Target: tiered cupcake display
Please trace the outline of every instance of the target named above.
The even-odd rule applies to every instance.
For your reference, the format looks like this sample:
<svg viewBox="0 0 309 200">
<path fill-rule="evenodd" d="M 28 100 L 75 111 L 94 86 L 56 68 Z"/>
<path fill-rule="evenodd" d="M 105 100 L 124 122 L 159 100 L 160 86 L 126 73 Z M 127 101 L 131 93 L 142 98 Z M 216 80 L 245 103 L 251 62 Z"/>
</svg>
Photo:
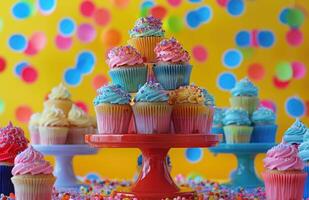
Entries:
<svg viewBox="0 0 309 200">
<path fill-rule="evenodd" d="M 143 154 L 143 168 L 139 177 L 133 187 L 125 192 L 115 192 L 121 197 L 136 197 L 142 199 L 156 199 L 180 196 L 191 198 L 195 196 L 194 192 L 183 192 L 176 186 L 170 176 L 165 160 L 169 149 L 175 147 L 205 147 L 214 146 L 219 140 L 217 135 L 209 134 L 213 120 L 214 108 L 213 97 L 204 89 L 195 85 L 190 85 L 190 79 L 192 67 L 189 63 L 190 58 L 188 53 L 175 38 L 165 39 L 161 21 L 153 17 L 137 19 L 135 26 L 130 32 L 131 38 L 128 43 L 132 45 L 116 47 L 108 52 L 107 63 L 110 68 L 109 73 L 113 83 L 97 89 L 97 95 L 93 101 L 96 113 L 98 128 L 98 134 L 86 135 L 86 141 L 94 147 L 115 147 L 140 148 Z M 129 125 L 133 115 L 135 131 L 133 135 L 129 130 Z"/>
</svg>

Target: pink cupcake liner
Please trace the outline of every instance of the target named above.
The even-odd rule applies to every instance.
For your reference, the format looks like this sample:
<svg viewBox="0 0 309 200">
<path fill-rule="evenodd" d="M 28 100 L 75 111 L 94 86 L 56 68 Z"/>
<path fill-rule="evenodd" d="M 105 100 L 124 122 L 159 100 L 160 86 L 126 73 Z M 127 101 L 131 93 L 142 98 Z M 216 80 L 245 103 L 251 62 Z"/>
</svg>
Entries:
<svg viewBox="0 0 309 200">
<path fill-rule="evenodd" d="M 38 126 L 32 126 L 34 125 L 30 126 L 29 125 L 30 140 L 31 144 L 39 144 L 40 142 L 40 135 Z"/>
</svg>

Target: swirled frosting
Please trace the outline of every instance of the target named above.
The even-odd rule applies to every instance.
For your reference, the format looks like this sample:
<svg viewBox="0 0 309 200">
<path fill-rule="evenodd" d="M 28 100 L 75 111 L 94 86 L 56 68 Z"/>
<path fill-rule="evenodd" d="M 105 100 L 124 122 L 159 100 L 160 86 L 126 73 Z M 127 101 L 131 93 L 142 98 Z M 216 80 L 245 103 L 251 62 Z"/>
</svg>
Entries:
<svg viewBox="0 0 309 200">
<path fill-rule="evenodd" d="M 250 125 L 251 123 L 250 119 L 249 118 L 248 112 L 246 110 L 239 108 L 230 108 L 225 111 L 223 120 L 222 121 L 224 125 Z"/>
<path fill-rule="evenodd" d="M 205 99 L 205 105 L 209 106 L 213 106 L 215 105 L 215 101 L 213 96 L 205 89 L 201 87 L 200 87 L 202 91 L 203 95 Z"/>
<path fill-rule="evenodd" d="M 298 144 L 302 143 L 304 135 L 307 130 L 306 126 L 298 119 L 296 119 L 296 121 L 285 131 L 283 139 L 284 142 L 293 144 L 294 143 Z"/>
<path fill-rule="evenodd" d="M 60 109 L 53 106 L 52 107 L 46 108 L 43 112 L 41 116 L 40 122 L 40 126 L 58 127 L 66 127 L 70 124 L 69 123 L 63 111 Z"/>
<path fill-rule="evenodd" d="M 282 143 L 272 148 L 268 151 L 265 159 L 264 160 L 264 167 L 270 170 L 277 170 L 281 171 L 292 170 L 303 170 L 304 168 L 304 164 L 303 162 L 298 155 L 298 150 L 296 149 L 298 148 L 293 145 L 285 144 L 286 143 Z"/>
<path fill-rule="evenodd" d="M 182 104 L 186 103 L 203 105 L 205 101 L 202 90 L 198 87 L 194 85 L 190 85 L 188 86 L 182 86 L 178 89 L 170 93 L 170 99 L 173 104 Z"/>
<path fill-rule="evenodd" d="M 305 134 L 303 136 L 303 142 L 309 142 L 309 130 L 307 127 Z"/>
<path fill-rule="evenodd" d="M 130 94 L 126 91 L 122 89 L 120 85 L 107 85 L 109 86 L 104 86 L 98 89 L 97 91 L 98 95 L 96 97 L 93 102 L 95 106 L 103 103 L 120 104 L 129 104 L 131 100 L 131 98 Z"/>
<path fill-rule="evenodd" d="M 48 96 L 49 99 L 56 100 L 70 100 L 71 96 L 70 92 L 69 91 L 64 85 L 62 82 L 61 84 L 60 84 L 52 89 L 51 93 Z"/>
<path fill-rule="evenodd" d="M 37 126 L 39 125 L 39 123 L 41 117 L 41 113 L 36 113 L 32 114 L 29 121 L 29 125 L 32 126 L 30 125 Z"/>
<path fill-rule="evenodd" d="M 82 109 L 77 106 L 73 104 L 71 109 L 68 115 L 68 120 L 70 125 L 77 127 L 86 128 L 84 127 L 89 127 L 91 126 L 91 122 L 90 118 Z"/>
<path fill-rule="evenodd" d="M 168 94 L 163 88 L 160 83 L 150 82 L 146 82 L 139 90 L 136 95 L 134 99 L 135 102 L 166 102 L 169 100 L 169 96 Z"/>
<path fill-rule="evenodd" d="M 253 113 L 252 118 L 252 122 L 255 124 L 261 125 L 268 124 L 275 124 L 276 116 L 274 112 L 272 110 L 265 107 L 260 107 L 255 111 Z"/>
<path fill-rule="evenodd" d="M 29 147 L 18 155 L 16 156 L 15 161 L 15 165 L 13 169 L 12 168 L 12 173 L 14 176 L 19 175 L 23 175 L 28 174 L 32 175 L 45 174 L 52 174 L 53 170 L 53 169 L 49 162 L 45 161 L 43 155 L 39 152 L 35 150 L 32 146 L 29 146 Z"/>
<path fill-rule="evenodd" d="M 213 120 L 213 125 L 220 126 L 222 125 L 222 121 L 224 117 L 224 109 L 216 107 L 215 108 Z"/>
<path fill-rule="evenodd" d="M 107 63 L 111 69 L 121 67 L 123 67 L 128 66 L 126 67 L 135 66 L 143 66 L 143 60 L 141 56 L 134 47 L 133 47 L 129 45 L 125 46 L 115 47 L 110 50 L 108 54 Z"/>
<path fill-rule="evenodd" d="M 159 37 L 163 37 L 164 35 L 164 31 L 162 28 L 162 24 L 161 20 L 152 16 L 146 16 L 148 17 L 143 17 L 138 19 L 135 23 L 134 28 L 129 31 L 129 34 L 131 38 L 140 37 L 152 37 L 150 36 Z"/>
<path fill-rule="evenodd" d="M 245 78 L 236 83 L 235 87 L 231 90 L 232 96 L 257 96 L 258 94 L 258 88 L 247 78 Z"/>
<path fill-rule="evenodd" d="M 164 62 L 177 64 L 180 63 L 188 63 L 190 59 L 190 58 L 189 54 L 175 38 L 170 38 L 172 39 L 165 39 L 158 43 L 155 48 L 154 50 L 156 54 L 156 56 L 157 62 Z"/>
<path fill-rule="evenodd" d="M 12 123 L 9 123 L 9 125 L 0 129 L 0 162 L 13 164 L 16 156 L 17 155 L 25 149 L 27 148 L 28 141 L 24 134 L 24 132 L 21 128 L 17 127 L 14 127 Z"/>
</svg>

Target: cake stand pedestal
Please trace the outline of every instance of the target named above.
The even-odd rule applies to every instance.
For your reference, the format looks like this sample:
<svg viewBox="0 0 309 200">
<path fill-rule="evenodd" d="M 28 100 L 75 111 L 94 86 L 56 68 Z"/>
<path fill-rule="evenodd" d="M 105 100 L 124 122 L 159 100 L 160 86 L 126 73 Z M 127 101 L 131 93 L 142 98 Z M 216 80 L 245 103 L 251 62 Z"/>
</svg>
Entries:
<svg viewBox="0 0 309 200">
<path fill-rule="evenodd" d="M 272 143 L 254 143 L 232 144 L 228 144 L 220 143 L 218 146 L 210 148 L 210 151 L 215 154 L 234 154 L 237 158 L 237 163 L 238 161 L 237 167 L 230 175 L 230 182 L 226 183 L 227 186 L 236 187 L 252 188 L 257 187 L 264 186 L 263 181 L 258 178 L 255 168 L 254 163 L 255 158 L 257 154 L 266 152 L 276 144 Z"/>
<path fill-rule="evenodd" d="M 95 148 L 91 147 L 88 145 L 71 145 L 67 144 L 69 145 L 33 145 L 34 148 L 42 153 L 42 154 L 55 156 L 55 164 L 54 173 L 53 173 L 57 178 L 55 184 L 56 189 L 60 190 L 63 189 L 79 189 L 79 187 L 83 185 L 80 181 L 78 181 L 74 172 L 72 163 L 73 159 L 74 156 L 79 155 L 89 155 L 96 154 L 98 150 Z"/>
<path fill-rule="evenodd" d="M 112 195 L 122 198 L 128 198 L 130 199 L 135 198 L 145 200 L 145 199 L 150 200 L 166 198 L 184 197 L 187 199 L 193 199 L 197 195 L 195 191 L 192 191 L 186 188 L 178 188 L 171 177 L 167 166 L 166 159 L 167 154 L 170 148 L 203 147 L 208 147 L 215 146 L 219 141 L 219 136 L 212 134 L 169 134 L 130 134 L 114 135 L 110 134 L 94 135 L 86 135 L 86 142 L 90 144 L 91 146 L 99 148 L 138 148 L 142 151 L 143 159 L 142 168 L 138 178 L 131 188 L 120 188 Z"/>
</svg>

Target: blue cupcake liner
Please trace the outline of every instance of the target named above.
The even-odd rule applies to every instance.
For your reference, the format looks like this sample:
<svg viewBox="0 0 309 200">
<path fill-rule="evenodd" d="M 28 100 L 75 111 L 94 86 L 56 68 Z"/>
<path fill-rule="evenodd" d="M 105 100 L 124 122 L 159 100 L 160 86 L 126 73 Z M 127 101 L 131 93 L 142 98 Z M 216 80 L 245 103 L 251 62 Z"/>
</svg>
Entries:
<svg viewBox="0 0 309 200">
<path fill-rule="evenodd" d="M 304 170 L 307 174 L 307 179 L 306 177 L 304 192 L 304 197 L 303 195 L 304 199 L 305 199 L 309 198 L 309 166 L 307 163 L 304 169 Z"/>
<path fill-rule="evenodd" d="M 162 85 L 165 90 L 173 90 L 178 88 L 181 86 L 185 86 L 190 84 L 190 79 L 192 68 L 192 66 L 188 64 L 155 64 L 153 68 L 154 73 L 157 81 Z"/>
<path fill-rule="evenodd" d="M 10 193 L 14 193 L 14 186 L 12 182 L 11 183 L 12 174 L 11 172 L 13 168 L 13 166 L 9 166 L 4 165 L 0 166 L 0 194 L 3 193 L 3 194 L 8 196 Z"/>
<path fill-rule="evenodd" d="M 225 143 L 225 138 L 224 131 L 223 127 L 212 127 L 211 132 L 213 134 L 222 134 L 222 140 L 219 142 L 224 143 Z"/>
<path fill-rule="evenodd" d="M 251 137 L 251 143 L 274 143 L 276 138 L 277 126 L 278 125 L 256 125 L 255 127 L 254 125 L 253 131 Z"/>
<path fill-rule="evenodd" d="M 132 66 L 134 67 L 128 67 L 110 70 L 109 74 L 111 77 L 113 84 L 117 84 L 130 93 L 137 92 L 140 86 L 141 87 L 147 80 L 147 67 L 145 66 L 140 66 L 136 67 Z"/>
</svg>

